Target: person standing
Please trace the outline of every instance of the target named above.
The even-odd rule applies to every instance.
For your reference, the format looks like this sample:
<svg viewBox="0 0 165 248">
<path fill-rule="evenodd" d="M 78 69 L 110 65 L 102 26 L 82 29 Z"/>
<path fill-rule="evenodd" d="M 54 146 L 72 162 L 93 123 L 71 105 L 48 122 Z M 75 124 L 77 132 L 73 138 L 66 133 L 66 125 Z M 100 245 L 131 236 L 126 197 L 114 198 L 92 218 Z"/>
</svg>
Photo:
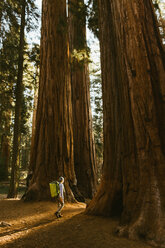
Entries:
<svg viewBox="0 0 165 248">
<path fill-rule="evenodd" d="M 62 217 L 61 212 L 61 211 L 64 206 L 64 187 L 63 182 L 64 184 L 64 179 L 65 178 L 61 177 L 59 179 L 59 189 L 58 204 L 59 206 L 57 212 L 56 210 L 55 214 L 57 218 Z"/>
</svg>

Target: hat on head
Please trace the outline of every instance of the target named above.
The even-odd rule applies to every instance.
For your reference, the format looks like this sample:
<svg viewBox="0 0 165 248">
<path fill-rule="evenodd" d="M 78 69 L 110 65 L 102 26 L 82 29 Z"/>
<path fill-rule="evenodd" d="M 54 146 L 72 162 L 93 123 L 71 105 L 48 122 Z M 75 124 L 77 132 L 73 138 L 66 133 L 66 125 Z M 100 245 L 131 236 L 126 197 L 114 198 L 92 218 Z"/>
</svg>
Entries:
<svg viewBox="0 0 165 248">
<path fill-rule="evenodd" d="M 64 177 L 61 176 L 59 179 L 60 182 L 64 181 Z"/>
</svg>

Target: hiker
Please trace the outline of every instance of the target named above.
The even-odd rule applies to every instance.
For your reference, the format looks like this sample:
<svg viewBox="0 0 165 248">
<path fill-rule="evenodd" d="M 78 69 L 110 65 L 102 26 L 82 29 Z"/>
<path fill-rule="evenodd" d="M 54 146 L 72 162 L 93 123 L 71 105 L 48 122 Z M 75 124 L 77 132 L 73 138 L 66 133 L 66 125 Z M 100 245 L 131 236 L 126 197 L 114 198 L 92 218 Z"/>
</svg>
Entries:
<svg viewBox="0 0 165 248">
<path fill-rule="evenodd" d="M 61 177 L 59 179 L 59 189 L 60 193 L 59 191 L 58 202 L 59 207 L 58 209 L 55 213 L 55 214 L 57 218 L 62 217 L 61 212 L 61 211 L 64 206 L 64 187 L 63 182 L 64 184 L 64 179 L 65 178 Z"/>
</svg>

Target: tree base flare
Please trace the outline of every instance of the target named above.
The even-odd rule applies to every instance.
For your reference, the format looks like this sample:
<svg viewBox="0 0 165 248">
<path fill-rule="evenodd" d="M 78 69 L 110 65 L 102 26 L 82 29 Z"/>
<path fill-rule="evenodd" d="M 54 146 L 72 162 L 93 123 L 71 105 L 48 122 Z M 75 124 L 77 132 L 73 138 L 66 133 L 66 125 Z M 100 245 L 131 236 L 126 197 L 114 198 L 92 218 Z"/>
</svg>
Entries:
<svg viewBox="0 0 165 248">
<path fill-rule="evenodd" d="M 23 200 L 26 201 L 33 201 L 48 200 L 52 200 L 50 193 L 50 191 L 49 187 L 45 185 L 41 185 L 36 183 L 33 183 L 29 188 L 27 191 L 24 195 Z M 78 201 L 85 202 L 85 199 L 80 195 L 78 190 L 74 190 L 78 188 L 75 185 L 75 189 L 73 190 L 69 185 L 69 184 L 66 180 L 65 183 L 65 201 L 73 203 L 75 203 Z"/>
<path fill-rule="evenodd" d="M 116 230 L 116 234 L 120 237 L 123 237 L 128 238 L 132 240 L 143 240 L 143 241 L 148 243 L 148 244 L 156 247 L 165 248 L 165 230 L 160 228 L 154 231 L 153 229 L 149 230 L 148 227 L 142 226 L 141 226 L 136 223 L 137 224 L 127 225 L 122 225 L 118 226 Z"/>
</svg>

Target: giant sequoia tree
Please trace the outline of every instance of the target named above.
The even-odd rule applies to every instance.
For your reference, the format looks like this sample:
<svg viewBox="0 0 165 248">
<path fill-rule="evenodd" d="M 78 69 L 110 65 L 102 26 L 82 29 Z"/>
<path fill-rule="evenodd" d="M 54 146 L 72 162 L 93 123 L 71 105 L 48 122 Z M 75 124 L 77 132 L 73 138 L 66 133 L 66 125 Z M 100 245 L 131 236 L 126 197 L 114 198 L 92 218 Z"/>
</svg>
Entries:
<svg viewBox="0 0 165 248">
<path fill-rule="evenodd" d="M 60 0 L 51 1 L 43 0 L 42 12 L 41 52 L 41 59 L 39 91 L 36 121 L 36 127 L 33 147 L 31 156 L 30 167 L 33 171 L 33 176 L 29 190 L 26 195 L 26 199 L 43 199 L 49 197 L 49 182 L 56 179 L 61 175 L 65 177 L 65 185 L 67 196 L 70 200 L 73 199 L 73 195 L 69 187 L 77 183 L 74 170 L 73 155 L 73 142 L 72 119 L 71 94 L 71 90 L 69 68 L 69 51 L 67 29 L 66 4 L 66 0 L 58 1 Z"/>
<path fill-rule="evenodd" d="M 72 95 L 73 117 L 73 123 L 74 145 L 74 162 L 78 188 L 83 195 L 88 198 L 92 198 L 93 195 L 96 189 L 96 171 L 95 152 L 94 141 L 92 131 L 92 119 L 90 102 L 89 83 L 88 60 L 87 52 L 86 35 L 86 29 L 85 6 L 83 0 L 70 0 L 69 10 L 70 42 L 70 48 L 72 60 L 71 69 L 71 79 Z"/>
<path fill-rule="evenodd" d="M 121 227 L 118 233 L 126 235 L 131 238 L 137 238 L 142 237 L 149 240 L 154 240 L 161 243 L 165 238 L 164 230 L 165 204 L 165 134 L 164 130 L 165 124 L 165 59 L 156 19 L 151 0 L 99 0 L 101 54 L 103 89 L 104 127 L 104 174 L 100 188 L 96 196 L 91 202 L 87 210 L 88 213 L 95 214 L 99 214 L 112 216 L 116 215 L 121 216 Z"/>
</svg>

